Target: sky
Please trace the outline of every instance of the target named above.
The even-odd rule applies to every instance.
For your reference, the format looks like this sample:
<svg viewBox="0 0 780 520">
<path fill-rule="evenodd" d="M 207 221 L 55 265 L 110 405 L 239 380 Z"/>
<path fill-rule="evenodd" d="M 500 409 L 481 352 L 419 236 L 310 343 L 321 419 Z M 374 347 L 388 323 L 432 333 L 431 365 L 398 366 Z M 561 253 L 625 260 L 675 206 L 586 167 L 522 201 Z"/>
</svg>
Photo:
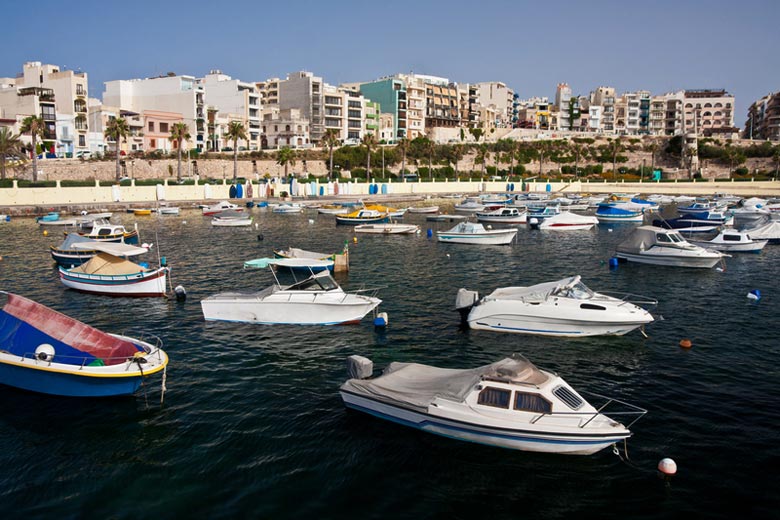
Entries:
<svg viewBox="0 0 780 520">
<path fill-rule="evenodd" d="M 104 81 L 152 77 L 171 72 L 201 77 L 214 68 L 242 81 L 259 81 L 301 70 L 310 71 L 331 84 L 372 80 L 383 76 L 411 72 L 445 77 L 456 82 L 502 81 L 524 98 L 543 95 L 553 99 L 557 83 L 567 82 L 575 94 L 586 95 L 598 86 L 614 86 L 619 93 L 642 89 L 657 94 L 683 89 L 724 88 L 736 97 L 735 125 L 743 127 L 749 104 L 770 92 L 780 91 L 780 0 L 623 0 L 562 0 L 547 2 L 516 0 L 455 0 L 331 1 L 191 0 L 176 2 L 137 0 L 129 2 L 37 0 L 34 9 L 25 2 L 2 1 L 0 21 L 6 45 L 0 56 L 0 77 L 16 76 L 26 61 L 39 61 L 89 73 L 89 97 L 102 98 Z"/>
</svg>

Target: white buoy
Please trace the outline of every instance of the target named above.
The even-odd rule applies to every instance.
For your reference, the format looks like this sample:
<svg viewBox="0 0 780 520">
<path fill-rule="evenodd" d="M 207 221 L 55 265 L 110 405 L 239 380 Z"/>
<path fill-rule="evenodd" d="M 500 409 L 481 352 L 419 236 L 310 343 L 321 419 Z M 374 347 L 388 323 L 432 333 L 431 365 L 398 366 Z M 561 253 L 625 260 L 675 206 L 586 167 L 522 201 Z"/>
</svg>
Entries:
<svg viewBox="0 0 780 520">
<path fill-rule="evenodd" d="M 181 222 L 183 223 L 182 224 L 186 225 L 187 223 L 187 221 L 185 220 Z"/>
<path fill-rule="evenodd" d="M 675 475 L 677 471 L 677 466 L 674 460 L 670 458 L 665 458 L 658 462 L 658 471 L 666 477 L 671 477 Z"/>
<path fill-rule="evenodd" d="M 608 232 L 611 232 L 609 233 L 613 232 L 613 229 L 612 228 L 608 228 Z"/>
<path fill-rule="evenodd" d="M 255 228 L 256 230 L 259 229 L 259 224 L 257 223 L 255 223 Z"/>
<path fill-rule="evenodd" d="M 308 223 L 310 224 L 314 224 L 314 220 L 312 219 L 308 219 Z"/>
<path fill-rule="evenodd" d="M 755 290 L 751 290 L 747 295 L 747 298 L 752 301 L 759 301 L 761 297 L 761 292 L 757 289 L 753 289 Z"/>
</svg>

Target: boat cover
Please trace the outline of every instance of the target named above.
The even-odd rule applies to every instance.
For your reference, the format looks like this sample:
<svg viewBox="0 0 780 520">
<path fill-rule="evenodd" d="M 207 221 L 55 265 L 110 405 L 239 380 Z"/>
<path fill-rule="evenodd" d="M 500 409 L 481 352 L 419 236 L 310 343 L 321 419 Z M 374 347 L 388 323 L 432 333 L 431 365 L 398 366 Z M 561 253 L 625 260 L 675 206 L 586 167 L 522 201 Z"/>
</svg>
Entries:
<svg viewBox="0 0 780 520">
<path fill-rule="evenodd" d="M 548 375 L 525 358 L 517 358 L 507 358 L 491 364 L 472 369 L 448 369 L 413 363 L 392 362 L 385 370 L 381 376 L 369 380 L 351 379 L 342 384 L 341 390 L 406 408 L 411 407 L 425 411 L 436 397 L 462 402 L 481 380 L 487 378 L 511 382 L 539 385 L 547 381 Z"/>
<path fill-rule="evenodd" d="M 113 275 L 127 275 L 145 272 L 146 270 L 138 264 L 132 262 L 103 252 L 99 252 L 87 262 L 77 267 L 70 269 L 69 271 L 77 273 L 93 274 L 110 276 Z"/>
<path fill-rule="evenodd" d="M 87 242 L 91 243 L 96 242 L 88 238 L 77 233 L 68 233 L 63 243 L 59 245 L 56 249 L 59 250 L 72 250 L 74 249 L 73 245 L 77 243 Z"/>
<path fill-rule="evenodd" d="M 317 252 L 308 251 L 303 249 L 295 248 L 290 247 L 290 248 L 283 250 L 274 250 L 274 254 L 280 257 L 285 258 L 300 258 L 323 259 L 331 258 L 334 255 L 329 255 Z"/>
<path fill-rule="evenodd" d="M 627 239 L 617 246 L 617 251 L 633 253 L 644 251 L 656 244 L 656 233 L 666 234 L 670 230 L 652 226 L 641 226 L 636 228 L 632 234 Z"/>
<path fill-rule="evenodd" d="M 756 227 L 746 228 L 739 229 L 748 233 L 751 239 L 756 240 L 767 240 L 776 241 L 780 240 L 780 222 L 772 220 Z"/>
<path fill-rule="evenodd" d="M 55 350 L 55 361 L 60 363 L 81 365 L 85 360 L 100 359 L 107 365 L 119 364 L 132 357 L 143 349 L 129 341 L 117 338 L 38 303 L 20 296 L 8 293 L 7 303 L 0 312 L 0 349 L 21 356 L 33 354 L 40 344 L 51 344 Z"/>
<path fill-rule="evenodd" d="M 577 284 L 580 280 L 580 276 L 575 276 L 555 281 L 542 283 L 527 287 L 511 287 L 499 288 L 495 290 L 485 298 L 492 300 L 512 300 L 537 301 L 544 301 L 550 296 L 558 293 Z"/>
</svg>

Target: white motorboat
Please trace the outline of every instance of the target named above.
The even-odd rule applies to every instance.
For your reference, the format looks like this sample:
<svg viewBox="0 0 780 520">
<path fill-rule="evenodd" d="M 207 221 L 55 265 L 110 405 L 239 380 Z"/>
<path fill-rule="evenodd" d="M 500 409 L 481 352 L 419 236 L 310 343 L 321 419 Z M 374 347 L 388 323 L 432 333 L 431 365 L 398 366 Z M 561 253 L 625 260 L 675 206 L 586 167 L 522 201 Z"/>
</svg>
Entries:
<svg viewBox="0 0 780 520">
<path fill-rule="evenodd" d="M 348 360 L 350 378 L 340 388 L 340 394 L 346 407 L 441 436 L 493 446 L 525 451 L 579 455 L 593 454 L 631 436 L 630 428 L 647 410 L 593 393 L 594 406 L 556 374 L 538 368 L 525 358 L 516 356 L 473 369 L 448 369 L 413 363 L 391 363 L 379 377 L 371 378 L 374 363 L 360 356 L 351 356 Z M 631 420 L 626 426 L 612 418 L 608 414 Z"/>
<path fill-rule="evenodd" d="M 420 229 L 418 225 L 399 224 L 387 223 L 381 223 L 377 224 L 366 224 L 355 226 L 354 231 L 357 233 L 382 234 L 412 234 L 419 233 Z"/>
<path fill-rule="evenodd" d="M 297 203 L 283 203 L 285 204 L 280 204 L 273 207 L 272 210 L 273 213 L 287 214 L 298 213 L 302 212 L 304 208 L 301 204 Z"/>
<path fill-rule="evenodd" d="M 688 242 L 682 237 L 678 231 L 651 226 L 640 226 L 623 242 L 617 246 L 615 256 L 620 259 L 638 263 L 680 267 L 711 268 L 723 260 L 724 255 L 720 252 L 706 249 Z"/>
<path fill-rule="evenodd" d="M 455 306 L 461 313 L 464 323 L 472 329 L 528 334 L 575 337 L 601 335 L 623 335 L 655 320 L 649 312 L 628 300 L 632 295 L 611 296 L 593 291 L 581 282 L 580 275 L 552 282 L 548 282 L 526 287 L 514 287 L 498 288 L 488 295 L 480 299 L 475 291 L 459 290 Z M 641 299 L 640 304 L 655 305 L 657 301 L 642 297 L 632 297 Z"/>
<path fill-rule="evenodd" d="M 518 231 L 516 228 L 500 229 L 486 229 L 481 223 L 465 222 L 461 222 L 447 231 L 437 231 L 437 241 L 442 242 L 468 244 L 491 245 L 506 245 L 511 243 L 514 239 Z"/>
<path fill-rule="evenodd" d="M 253 218 L 252 216 L 220 216 L 218 215 L 213 217 L 211 224 L 216 227 L 234 227 L 249 226 L 252 224 Z"/>
<path fill-rule="evenodd" d="M 501 207 L 495 210 L 482 212 L 479 211 L 474 214 L 479 222 L 515 224 L 524 224 L 527 220 L 527 211 L 521 211 L 514 207 Z"/>
<path fill-rule="evenodd" d="M 179 215 L 180 213 L 180 209 L 179 207 L 171 206 L 162 206 L 158 208 L 158 214 L 165 215 Z"/>
<path fill-rule="evenodd" d="M 586 230 L 592 229 L 599 222 L 597 217 L 593 216 L 578 215 L 569 211 L 562 211 L 561 213 L 545 218 L 539 226 L 539 229 L 546 229 L 559 231 Z"/>
<path fill-rule="evenodd" d="M 345 214 L 351 210 L 348 207 L 337 204 L 330 204 L 328 205 L 324 205 L 316 209 L 319 214 L 335 215 Z"/>
<path fill-rule="evenodd" d="M 224 321 L 267 324 L 330 325 L 357 323 L 381 303 L 381 299 L 359 293 L 346 293 L 330 275 L 329 270 L 323 270 L 302 281 L 283 287 L 274 274 L 275 284 L 259 292 L 227 292 L 214 295 L 200 301 L 205 320 L 212 321 Z M 287 267 L 290 262 L 285 259 L 267 262 L 272 266 Z"/>
<path fill-rule="evenodd" d="M 227 211 L 243 211 L 243 209 L 237 205 L 226 201 L 222 201 L 210 206 L 203 207 L 202 212 L 204 216 L 212 216 Z"/>
<path fill-rule="evenodd" d="M 720 232 L 717 236 L 710 240 L 705 241 L 689 240 L 692 244 L 698 245 L 707 249 L 713 249 L 718 251 L 735 252 L 760 253 L 769 241 L 765 240 L 753 240 L 748 233 L 729 229 Z"/>
<path fill-rule="evenodd" d="M 471 213 L 484 210 L 486 206 L 478 197 L 470 197 L 459 203 L 454 205 L 455 211 L 467 212 Z"/>
<path fill-rule="evenodd" d="M 423 214 L 428 214 L 437 213 L 439 210 L 439 206 L 422 206 L 418 207 L 411 207 L 407 208 L 408 213 Z"/>
</svg>

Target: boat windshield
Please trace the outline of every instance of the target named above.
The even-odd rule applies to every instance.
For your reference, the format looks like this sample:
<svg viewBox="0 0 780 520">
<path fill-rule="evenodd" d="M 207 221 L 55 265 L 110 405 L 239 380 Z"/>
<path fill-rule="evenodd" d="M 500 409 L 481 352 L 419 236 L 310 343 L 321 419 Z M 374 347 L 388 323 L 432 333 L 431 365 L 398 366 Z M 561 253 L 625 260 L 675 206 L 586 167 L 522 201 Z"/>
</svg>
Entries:
<svg viewBox="0 0 780 520">
<path fill-rule="evenodd" d="M 569 286 L 563 287 L 557 294 L 557 295 L 574 299 L 591 299 L 594 294 L 585 284 L 580 281 L 576 283 Z"/>
<path fill-rule="evenodd" d="M 285 290 L 304 291 L 331 291 L 339 288 L 338 284 L 328 275 L 323 276 L 314 276 L 290 286 Z"/>
</svg>

